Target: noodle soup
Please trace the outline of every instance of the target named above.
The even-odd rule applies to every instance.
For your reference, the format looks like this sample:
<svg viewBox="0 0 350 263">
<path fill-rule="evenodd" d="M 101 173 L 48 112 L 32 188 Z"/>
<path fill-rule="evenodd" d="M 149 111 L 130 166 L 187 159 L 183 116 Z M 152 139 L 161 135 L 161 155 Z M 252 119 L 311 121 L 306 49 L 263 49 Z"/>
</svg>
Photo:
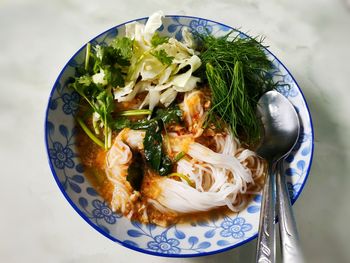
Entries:
<svg viewBox="0 0 350 263">
<path fill-rule="evenodd" d="M 261 65 L 261 71 L 269 67 L 268 60 L 259 47 L 249 40 L 242 42 L 225 38 L 217 39 L 207 36 L 194 36 L 184 29 L 182 43 L 174 38 L 162 37 L 156 31 L 161 25 L 162 13 L 155 13 L 144 26 L 135 22 L 126 25 L 126 37 L 117 38 L 108 46 L 92 46 L 88 43 L 84 68 L 77 68 L 77 76 L 70 86 L 81 95 L 80 110 L 77 119 L 78 130 L 77 143 L 78 151 L 87 176 L 96 189 L 113 210 L 131 219 L 163 226 L 171 224 L 229 212 L 238 212 L 245 208 L 251 196 L 261 190 L 266 168 L 265 161 L 259 158 L 251 148 L 259 137 L 255 112 L 256 102 L 260 95 L 272 87 L 273 83 L 256 70 L 256 65 Z M 227 64 L 225 56 L 232 56 L 234 49 L 243 53 L 245 48 L 255 55 L 251 58 L 245 53 L 232 64 Z M 219 53 L 223 46 L 233 49 L 230 53 Z M 202 37 L 202 45 L 194 43 Z"/>
<path fill-rule="evenodd" d="M 168 225 L 176 222 L 211 216 L 217 213 L 222 214 L 231 211 L 237 212 L 244 209 L 251 195 L 260 191 L 263 182 L 265 169 L 265 162 L 252 151 L 242 146 L 237 139 L 230 132 L 216 130 L 212 128 L 202 128 L 200 124 L 206 111 L 205 107 L 211 99 L 201 91 L 195 90 L 184 96 L 182 103 L 179 103 L 181 111 L 184 117 L 181 123 L 168 125 L 161 135 L 168 145 L 162 145 L 166 150 L 170 159 L 175 159 L 179 154 L 184 155 L 173 166 L 171 172 L 166 176 L 159 175 L 143 160 L 144 150 L 143 142 L 146 132 L 145 130 L 133 130 L 128 127 L 112 134 L 112 147 L 107 151 L 97 145 L 87 137 L 83 130 L 79 130 L 78 139 L 78 149 L 88 177 L 100 194 L 111 206 L 113 210 L 121 212 L 126 216 L 144 223 L 154 223 L 160 225 Z M 133 157 L 138 152 L 141 156 L 140 160 L 143 177 L 139 190 L 135 191 L 126 178 L 128 174 L 128 169 L 133 162 Z"/>
</svg>

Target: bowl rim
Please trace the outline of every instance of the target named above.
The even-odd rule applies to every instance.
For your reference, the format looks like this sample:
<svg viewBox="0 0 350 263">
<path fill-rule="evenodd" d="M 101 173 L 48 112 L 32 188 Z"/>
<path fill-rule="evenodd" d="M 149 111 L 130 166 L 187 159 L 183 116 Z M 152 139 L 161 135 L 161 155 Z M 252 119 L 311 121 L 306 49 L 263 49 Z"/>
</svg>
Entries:
<svg viewBox="0 0 350 263">
<path fill-rule="evenodd" d="M 85 48 L 86 43 L 76 51 L 65 64 L 56 79 L 50 92 L 45 113 L 44 133 L 45 147 L 49 165 L 53 176 L 60 190 L 68 202 L 79 215 L 92 227 L 101 234 L 111 240 L 127 248 L 143 253 L 155 256 L 177 258 L 185 258 L 198 257 L 212 255 L 227 251 L 247 243 L 256 238 L 258 234 L 252 236 L 233 245 L 220 249 L 214 251 L 188 254 L 164 254 L 147 250 L 133 246 L 118 239 L 103 231 L 89 220 L 89 218 L 83 213 L 81 211 L 68 195 L 61 184 L 57 175 L 49 154 L 48 129 L 47 124 L 50 102 L 57 85 L 62 75 L 65 71 L 69 64 L 81 50 Z M 299 197 L 308 179 L 312 165 L 314 153 L 314 130 L 311 113 L 303 92 L 296 80 L 285 65 L 266 47 L 262 46 L 286 71 L 290 76 L 297 87 L 302 97 L 310 120 L 311 134 L 311 141 L 310 162 L 305 174 L 305 178 L 297 194 L 292 198 L 292 206 Z M 253 38 L 251 36 L 233 27 L 217 21 L 196 16 L 180 15 L 166 15 L 163 17 L 172 18 L 178 18 L 197 19 L 207 21 L 233 30 L 249 38 Z M 140 18 L 133 19 L 112 27 L 104 31 L 91 39 L 88 43 L 108 32 L 112 30 L 132 22 L 148 19 L 150 17 L 142 17 Z"/>
</svg>

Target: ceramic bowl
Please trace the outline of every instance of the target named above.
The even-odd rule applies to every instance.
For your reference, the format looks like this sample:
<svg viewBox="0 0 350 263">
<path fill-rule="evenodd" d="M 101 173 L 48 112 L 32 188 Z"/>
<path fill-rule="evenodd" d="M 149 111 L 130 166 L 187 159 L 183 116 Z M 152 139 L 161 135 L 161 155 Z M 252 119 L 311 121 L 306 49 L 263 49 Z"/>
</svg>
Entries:
<svg viewBox="0 0 350 263">
<path fill-rule="evenodd" d="M 79 95 L 68 88 L 67 83 L 75 73 L 74 68 L 84 62 L 85 46 L 78 50 L 68 62 L 59 75 L 53 87 L 49 98 L 45 122 L 45 138 L 49 162 L 53 176 L 66 199 L 82 218 L 95 229 L 108 238 L 124 246 L 140 252 L 160 256 L 183 257 L 201 256 L 225 251 L 239 246 L 257 237 L 261 198 L 261 194 L 256 195 L 244 210 L 236 214 L 229 214 L 211 219 L 174 225 L 165 228 L 151 224 L 147 225 L 133 222 L 119 214 L 113 212 L 95 190 L 84 176 L 84 170 L 77 154 L 76 145 L 76 130 L 74 117 L 78 109 Z M 298 143 L 284 164 L 289 190 L 293 204 L 299 196 L 304 186 L 310 170 L 313 152 L 313 130 L 311 118 L 305 99 L 300 88 L 288 70 L 273 54 L 266 50 L 266 52 L 273 63 L 274 69 L 270 73 L 276 81 L 281 80 L 289 86 L 280 86 L 276 89 L 290 100 L 297 110 L 300 117 L 302 128 Z M 166 16 L 163 20 L 163 25 L 159 30 L 164 34 L 181 40 L 182 36 L 181 32 L 184 27 L 188 27 L 190 31 L 203 33 L 208 32 L 216 36 L 227 34 L 233 27 L 202 18 L 183 16 Z M 125 23 L 105 31 L 89 42 L 93 44 L 105 44 L 118 35 L 123 36 L 125 29 Z M 135 20 L 141 23 L 146 23 L 147 17 Z M 249 37 L 238 31 L 241 37 Z"/>
</svg>

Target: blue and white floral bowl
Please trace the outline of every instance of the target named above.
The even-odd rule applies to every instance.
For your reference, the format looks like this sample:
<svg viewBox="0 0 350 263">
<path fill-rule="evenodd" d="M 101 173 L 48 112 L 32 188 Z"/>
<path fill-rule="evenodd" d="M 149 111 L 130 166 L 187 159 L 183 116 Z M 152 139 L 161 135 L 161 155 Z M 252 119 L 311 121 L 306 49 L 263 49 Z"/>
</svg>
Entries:
<svg viewBox="0 0 350 263">
<path fill-rule="evenodd" d="M 78 110 L 79 95 L 66 87 L 67 83 L 75 72 L 74 68 L 84 62 L 85 44 L 68 62 L 58 77 L 51 92 L 46 113 L 45 128 L 45 138 L 49 162 L 54 178 L 66 199 L 83 219 L 99 232 L 110 239 L 132 249 L 146 253 L 160 256 L 183 257 L 201 256 L 220 252 L 237 247 L 255 238 L 258 230 L 261 195 L 256 195 L 246 209 L 237 214 L 232 214 L 208 220 L 175 225 L 165 228 L 153 225 L 147 225 L 134 222 L 112 211 L 93 188 L 83 175 L 84 171 L 76 152 L 75 139 L 75 127 L 74 116 Z M 276 80 L 281 80 L 290 86 L 278 86 L 278 91 L 288 98 L 294 105 L 299 114 L 302 126 L 301 136 L 297 145 L 285 162 L 285 172 L 291 197 L 293 202 L 298 198 L 306 181 L 310 169 L 313 152 L 313 130 L 311 118 L 303 94 L 292 76 L 280 61 L 266 49 L 266 51 L 275 67 L 271 73 Z M 226 34 L 233 28 L 216 22 L 196 17 L 178 16 L 168 16 L 163 19 L 163 26 L 159 29 L 164 34 L 182 39 L 181 31 L 183 27 L 187 27 L 192 31 L 203 33 L 208 32 L 217 36 Z M 117 35 L 124 35 L 124 23 L 104 32 L 92 40 L 93 44 L 105 44 Z M 141 23 L 146 23 L 147 17 L 136 20 Z M 241 37 L 248 37 L 244 34 L 239 32 Z"/>
</svg>

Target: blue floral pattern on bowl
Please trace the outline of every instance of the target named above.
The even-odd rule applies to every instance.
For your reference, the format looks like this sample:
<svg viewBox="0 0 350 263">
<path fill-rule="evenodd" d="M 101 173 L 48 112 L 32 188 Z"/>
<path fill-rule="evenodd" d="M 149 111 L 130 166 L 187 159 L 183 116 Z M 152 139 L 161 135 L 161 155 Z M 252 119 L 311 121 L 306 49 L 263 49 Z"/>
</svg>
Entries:
<svg viewBox="0 0 350 263">
<path fill-rule="evenodd" d="M 65 167 L 69 168 L 73 168 L 74 167 L 74 163 L 72 159 L 74 155 L 73 151 L 68 147 L 66 145 L 65 147 L 59 142 L 54 142 L 53 144 L 53 148 L 49 149 L 49 153 L 55 165 L 58 169 L 64 169 Z"/>
<path fill-rule="evenodd" d="M 68 201 L 79 214 L 95 229 L 112 240 L 137 251 L 160 256 L 185 257 L 206 255 L 221 252 L 241 245 L 257 236 L 261 198 L 261 194 L 257 194 L 251 201 L 244 210 L 236 214 L 231 213 L 204 220 L 172 225 L 168 227 L 162 227 L 151 224 L 147 225 L 133 222 L 119 214 L 112 211 L 84 176 L 84 170 L 77 154 L 75 136 L 76 132 L 74 117 L 78 109 L 79 95 L 67 88 L 67 83 L 75 74 L 74 67 L 84 64 L 85 45 L 71 58 L 58 77 L 51 92 L 48 104 L 45 125 L 45 138 L 50 167 L 57 184 Z M 302 130 L 298 143 L 284 163 L 284 167 L 289 191 L 293 202 L 298 198 L 306 181 L 310 169 L 313 151 L 313 131 L 311 119 L 306 102 L 299 87 L 289 72 L 275 56 L 267 50 L 266 51 L 274 66 L 274 70 L 268 73 L 277 81 L 284 81 L 287 85 L 280 86 L 276 89 L 289 99 L 297 110 L 301 120 Z M 163 25 L 159 30 L 162 34 L 182 39 L 181 31 L 186 26 L 191 32 L 208 33 L 218 36 L 227 34 L 233 28 L 216 22 L 196 17 L 176 16 L 168 16 L 163 19 Z M 110 42 L 113 37 L 125 34 L 124 23 L 107 31 L 93 39 L 91 43 L 104 45 Z M 136 20 L 141 23 L 145 23 L 147 18 Z M 248 37 L 248 36 L 240 32 L 240 37 Z"/>
<path fill-rule="evenodd" d="M 62 99 L 64 103 L 62 109 L 64 113 L 69 115 L 70 114 L 74 115 L 78 109 L 80 98 L 79 94 L 76 92 L 71 92 L 73 93 L 68 94 L 70 93 L 63 94 Z"/>
<path fill-rule="evenodd" d="M 192 32 L 196 32 L 202 34 L 208 34 L 212 33 L 213 28 L 210 24 L 209 25 L 207 20 L 197 19 L 198 20 L 194 19 L 189 23 L 189 26 Z"/>
<path fill-rule="evenodd" d="M 92 203 L 93 207 L 95 208 L 92 212 L 92 213 L 96 218 L 103 219 L 109 224 L 115 224 L 116 222 L 117 216 L 108 206 L 105 202 L 101 202 L 100 200 L 94 200 Z"/>
<path fill-rule="evenodd" d="M 224 229 L 219 234 L 223 237 L 232 237 L 236 239 L 240 239 L 244 238 L 246 232 L 250 231 L 252 229 L 252 225 L 250 224 L 245 223 L 245 219 L 241 217 L 238 217 L 233 219 L 229 218 L 225 218 L 223 222 L 221 223 L 221 227 Z"/>
<path fill-rule="evenodd" d="M 154 241 L 151 241 L 147 243 L 148 248 L 157 252 L 168 254 L 177 254 L 182 250 L 177 246 L 181 243 L 177 240 L 179 239 L 170 238 L 168 239 L 165 234 L 161 234 L 154 237 Z"/>
</svg>

